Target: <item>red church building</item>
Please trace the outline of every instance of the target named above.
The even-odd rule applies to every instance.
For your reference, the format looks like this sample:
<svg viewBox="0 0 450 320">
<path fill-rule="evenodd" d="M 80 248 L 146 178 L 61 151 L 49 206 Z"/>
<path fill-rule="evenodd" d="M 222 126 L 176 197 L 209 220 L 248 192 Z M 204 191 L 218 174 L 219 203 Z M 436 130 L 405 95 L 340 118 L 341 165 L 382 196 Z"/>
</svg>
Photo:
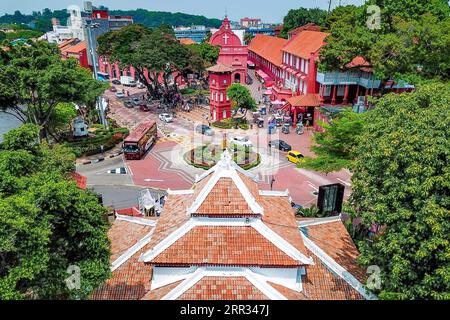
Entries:
<svg viewBox="0 0 450 320">
<path fill-rule="evenodd" d="M 233 69 L 232 78 L 233 82 L 238 83 L 245 83 L 247 72 L 247 59 L 248 51 L 247 46 L 243 45 L 239 37 L 232 31 L 229 19 L 226 16 L 219 30 L 212 35 L 210 41 L 210 45 L 221 46 L 218 62 Z"/>
</svg>

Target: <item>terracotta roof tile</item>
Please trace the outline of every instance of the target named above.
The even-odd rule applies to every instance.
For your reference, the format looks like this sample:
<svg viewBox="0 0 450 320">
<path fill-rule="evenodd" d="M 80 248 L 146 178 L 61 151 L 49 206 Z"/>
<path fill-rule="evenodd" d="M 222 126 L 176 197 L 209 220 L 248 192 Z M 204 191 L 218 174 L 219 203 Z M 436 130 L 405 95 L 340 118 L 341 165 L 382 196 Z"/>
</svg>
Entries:
<svg viewBox="0 0 450 320">
<path fill-rule="evenodd" d="M 260 203 L 264 208 L 264 215 L 262 219 L 265 224 L 280 236 L 292 245 L 303 254 L 308 257 L 307 250 L 304 245 L 302 237 L 297 226 L 297 222 L 295 216 L 295 212 L 292 208 L 290 202 L 288 201 L 288 197 L 269 197 L 265 196 L 261 198 Z"/>
<path fill-rule="evenodd" d="M 129 222 L 121 220 L 115 220 L 112 225 L 108 232 L 108 236 L 111 241 L 111 262 L 115 261 L 118 257 L 135 244 L 147 234 L 150 232 L 153 227 Z"/>
<path fill-rule="evenodd" d="M 287 99 L 288 103 L 295 107 L 311 107 L 320 106 L 320 99 L 318 94 L 314 94 L 308 93 L 309 94 L 295 96 Z"/>
<path fill-rule="evenodd" d="M 310 253 L 312 255 L 315 264 L 307 267 L 305 276 L 302 276 L 302 291 L 298 292 L 277 284 L 269 282 L 269 284 L 273 287 L 288 299 L 291 300 L 360 300 L 365 299 L 346 282 L 341 278 L 333 273 L 316 257 Z"/>
<path fill-rule="evenodd" d="M 108 280 L 92 294 L 91 298 L 95 300 L 107 299 L 122 300 L 132 300 L 141 299 L 150 289 L 150 281 L 152 274 L 152 267 L 142 262 L 138 261 L 141 254 L 145 253 L 175 230 L 190 218 L 186 214 L 186 208 L 191 202 L 191 195 L 169 195 L 167 199 L 162 213 L 158 221 L 153 235 L 149 243 L 136 253 L 112 273 L 112 277 Z"/>
<path fill-rule="evenodd" d="M 366 282 L 367 276 L 363 268 L 356 263 L 359 253 L 353 241 L 347 231 L 344 225 L 340 220 L 333 222 L 315 225 L 307 226 L 307 235 L 311 240 L 340 265 L 353 275 L 363 284 Z"/>
<path fill-rule="evenodd" d="M 211 67 L 207 69 L 207 71 L 212 72 L 222 73 L 229 72 L 233 72 L 234 70 L 234 69 L 224 64 L 219 62 L 214 66 Z"/>
<path fill-rule="evenodd" d="M 244 277 L 204 277 L 192 287 L 182 294 L 177 300 L 268 300 L 268 298 L 249 281 Z"/>
<path fill-rule="evenodd" d="M 150 263 L 157 265 L 217 265 L 240 266 L 279 266 L 294 267 L 302 264 L 290 257 L 273 244 L 252 227 L 208 226 L 197 226 L 190 231 L 153 259 Z"/>
<path fill-rule="evenodd" d="M 207 196 L 195 213 L 195 215 L 250 215 L 254 213 L 249 206 L 236 185 L 231 178 L 221 178 Z"/>
<path fill-rule="evenodd" d="M 312 31 L 303 31 L 289 40 L 289 42 L 284 46 L 282 50 L 284 51 L 305 59 L 309 59 L 312 53 L 316 52 L 325 44 L 324 42 L 325 38 L 329 35 L 328 33 Z"/>
<path fill-rule="evenodd" d="M 253 52 L 267 60 L 277 66 L 280 66 L 282 62 L 282 53 L 281 51 L 284 45 L 286 45 L 287 41 L 286 39 L 270 36 L 259 34 L 258 33 L 248 46 L 248 50 Z"/>
<path fill-rule="evenodd" d="M 186 45 L 196 44 L 197 43 L 193 40 L 189 38 L 179 38 L 178 40 L 181 44 Z"/>
</svg>

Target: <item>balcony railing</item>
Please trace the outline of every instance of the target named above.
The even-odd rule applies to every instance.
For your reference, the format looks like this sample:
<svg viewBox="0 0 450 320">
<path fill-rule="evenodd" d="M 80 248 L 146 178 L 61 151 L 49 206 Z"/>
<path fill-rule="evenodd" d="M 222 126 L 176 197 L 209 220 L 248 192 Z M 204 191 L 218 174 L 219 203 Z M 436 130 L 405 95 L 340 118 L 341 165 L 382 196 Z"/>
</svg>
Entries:
<svg viewBox="0 0 450 320">
<path fill-rule="evenodd" d="M 325 73 L 317 72 L 317 82 L 324 85 L 342 85 L 349 84 L 358 85 L 362 86 L 366 88 L 378 88 L 382 82 L 380 80 L 376 79 L 371 75 L 364 73 L 356 72 L 327 72 Z"/>
</svg>

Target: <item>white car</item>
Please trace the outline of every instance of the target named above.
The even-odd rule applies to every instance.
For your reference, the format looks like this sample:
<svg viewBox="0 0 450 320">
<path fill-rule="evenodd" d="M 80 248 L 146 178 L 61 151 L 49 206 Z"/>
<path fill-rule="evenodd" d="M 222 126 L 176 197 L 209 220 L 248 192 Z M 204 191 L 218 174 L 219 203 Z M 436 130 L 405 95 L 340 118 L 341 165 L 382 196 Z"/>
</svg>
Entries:
<svg viewBox="0 0 450 320">
<path fill-rule="evenodd" d="M 234 138 L 229 141 L 231 142 L 229 143 L 234 144 L 247 147 L 252 147 L 252 142 L 246 137 L 239 136 L 235 136 Z"/>
<path fill-rule="evenodd" d="M 122 92 L 116 92 L 115 94 L 117 98 L 124 98 L 125 96 L 126 95 Z"/>
<path fill-rule="evenodd" d="M 173 117 L 169 114 L 165 113 L 163 113 L 159 115 L 159 118 L 160 120 L 165 122 L 168 123 L 173 121 Z"/>
</svg>

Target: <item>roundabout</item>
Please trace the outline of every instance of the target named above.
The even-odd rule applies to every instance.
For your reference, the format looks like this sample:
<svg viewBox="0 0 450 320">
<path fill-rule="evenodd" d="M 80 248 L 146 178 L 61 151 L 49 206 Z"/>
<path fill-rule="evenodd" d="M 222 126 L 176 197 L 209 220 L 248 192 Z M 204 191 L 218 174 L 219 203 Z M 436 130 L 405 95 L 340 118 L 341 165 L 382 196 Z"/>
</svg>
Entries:
<svg viewBox="0 0 450 320">
<path fill-rule="evenodd" d="M 221 156 L 225 150 L 228 150 L 234 162 L 245 170 L 249 170 L 258 166 L 261 162 L 261 157 L 259 153 L 252 151 L 252 147 L 246 147 L 234 145 L 224 149 L 222 146 L 215 144 L 207 144 L 205 145 L 197 146 L 184 154 L 183 158 L 189 165 L 206 170 L 212 167 L 220 160 Z"/>
</svg>

